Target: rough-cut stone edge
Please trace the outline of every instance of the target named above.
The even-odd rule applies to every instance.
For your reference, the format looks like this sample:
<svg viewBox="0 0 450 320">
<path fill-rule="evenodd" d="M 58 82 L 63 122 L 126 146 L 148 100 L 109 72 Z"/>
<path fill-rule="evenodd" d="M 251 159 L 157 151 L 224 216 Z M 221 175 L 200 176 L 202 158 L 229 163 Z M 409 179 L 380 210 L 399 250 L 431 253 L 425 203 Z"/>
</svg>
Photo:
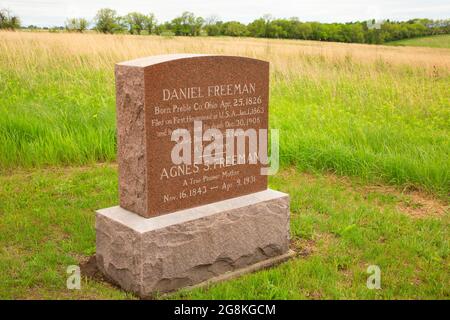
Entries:
<svg viewBox="0 0 450 320">
<path fill-rule="evenodd" d="M 99 214 L 107 217 L 139 233 L 143 233 L 185 222 L 209 216 L 222 212 L 240 208 L 283 197 L 289 197 L 287 194 L 271 189 L 266 190 L 221 201 L 192 208 L 185 209 L 168 214 L 147 218 L 133 213 L 119 206 L 102 209 L 95 211 Z"/>
<path fill-rule="evenodd" d="M 134 292 L 142 297 L 146 297 L 156 292 L 164 293 L 210 281 L 224 279 L 263 268 L 284 257 L 289 251 L 289 195 L 272 190 L 267 190 L 262 192 L 221 201 L 219 205 L 220 210 L 207 213 L 202 216 L 193 216 L 188 220 L 177 220 L 169 219 L 171 224 L 146 227 L 146 231 L 134 229 L 135 224 L 131 224 L 112 218 L 107 213 L 122 212 L 133 220 L 137 217 L 144 222 L 169 216 L 167 215 L 146 219 L 123 209 L 111 208 L 98 211 L 96 217 L 97 243 L 97 258 L 98 268 L 104 273 L 106 277 L 126 290 Z M 207 242 L 198 243 L 198 239 L 192 248 L 196 253 L 199 264 L 180 265 L 161 269 L 163 273 L 160 279 L 154 276 L 155 270 L 145 270 L 148 258 L 160 256 L 158 252 L 147 251 L 147 243 L 160 249 L 163 257 L 169 258 L 169 261 L 160 261 L 166 265 L 173 260 L 172 249 L 164 255 L 164 245 L 171 246 L 169 242 L 165 242 L 165 235 L 183 230 L 189 234 L 198 228 L 220 228 L 210 233 L 216 235 L 225 232 L 235 233 L 233 225 L 227 225 L 230 220 L 236 223 L 244 223 L 244 229 L 237 235 L 228 234 L 227 238 L 234 239 L 224 249 L 217 240 L 211 239 L 215 246 L 209 247 Z M 254 217 L 257 230 L 257 238 L 242 247 L 242 243 L 248 236 L 245 230 Z M 267 228 L 262 226 L 266 218 L 273 214 L 286 216 L 273 228 L 270 223 L 266 224 Z M 209 275 L 195 273 L 197 268 L 205 269 Z M 228 266 L 222 266 L 223 257 L 230 259 Z M 191 211 L 196 208 L 177 212 L 180 219 L 183 212 Z M 212 209 L 212 204 L 201 206 Z M 261 242 L 269 234 L 273 235 L 266 240 Z M 205 252 L 205 257 L 199 252 Z M 233 248 L 234 242 L 237 247 Z M 226 256 L 221 255 L 226 252 Z"/>
<path fill-rule="evenodd" d="M 145 101 L 144 68 L 139 68 L 126 66 L 116 65 L 115 69 L 116 83 L 117 136 L 118 151 L 119 183 L 119 193 L 120 205 L 124 208 L 141 215 L 147 214 L 148 202 L 146 189 L 147 181 L 147 177 L 145 122 Z"/>
<path fill-rule="evenodd" d="M 142 271 L 142 252 L 138 249 L 141 247 L 142 235 L 127 227 L 115 221 L 97 213 L 95 225 L 96 231 L 96 263 L 98 268 L 108 280 L 127 291 L 136 292 L 142 292 L 141 281 L 136 281 L 136 279 L 141 279 Z M 105 241 L 101 238 L 109 237 L 112 232 L 105 232 L 105 229 L 114 229 L 115 238 Z M 114 264 L 110 263 L 115 256 Z M 102 251 L 101 255 L 97 254 Z"/>
</svg>

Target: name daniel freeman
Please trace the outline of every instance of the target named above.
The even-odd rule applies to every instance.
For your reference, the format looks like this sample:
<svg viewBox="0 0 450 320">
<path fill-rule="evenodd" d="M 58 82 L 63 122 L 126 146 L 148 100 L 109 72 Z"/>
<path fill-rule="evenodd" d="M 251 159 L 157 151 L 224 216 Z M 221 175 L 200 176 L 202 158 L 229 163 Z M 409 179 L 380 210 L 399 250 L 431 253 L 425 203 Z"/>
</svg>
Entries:
<svg viewBox="0 0 450 320">
<path fill-rule="evenodd" d="M 230 96 L 237 95 L 254 94 L 256 91 L 256 83 L 243 84 L 237 83 L 239 84 L 230 84 L 212 85 L 205 88 L 199 87 L 189 87 L 174 89 L 162 89 L 163 101 L 179 100 L 190 99 L 196 99 L 205 97 L 213 97 Z"/>
</svg>

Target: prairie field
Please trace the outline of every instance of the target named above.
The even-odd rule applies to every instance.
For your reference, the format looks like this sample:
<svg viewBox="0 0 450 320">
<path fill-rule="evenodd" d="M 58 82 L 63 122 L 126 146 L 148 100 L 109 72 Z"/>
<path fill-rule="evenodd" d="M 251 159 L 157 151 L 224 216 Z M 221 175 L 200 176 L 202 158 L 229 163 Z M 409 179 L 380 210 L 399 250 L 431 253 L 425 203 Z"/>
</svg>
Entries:
<svg viewBox="0 0 450 320">
<path fill-rule="evenodd" d="M 349 298 L 353 299 L 450 298 L 450 252 L 448 207 L 450 191 L 450 48 L 438 48 L 344 44 L 307 41 L 240 38 L 171 37 L 27 32 L 0 32 L 0 298 L 135 298 L 97 279 L 84 278 L 83 290 L 74 292 L 65 289 L 66 265 L 80 263 L 95 252 L 94 209 L 116 205 L 117 195 L 114 63 L 150 55 L 173 53 L 208 53 L 245 56 L 269 61 L 271 66 L 270 127 L 280 129 L 280 146 L 281 172 L 270 179 L 270 187 L 290 193 L 292 198 L 291 236 L 296 258 L 280 266 L 207 288 L 178 293 L 173 297 L 241 299 L 290 299 Z M 382 290 L 366 289 L 367 265 L 378 264 L 383 271 Z"/>
</svg>

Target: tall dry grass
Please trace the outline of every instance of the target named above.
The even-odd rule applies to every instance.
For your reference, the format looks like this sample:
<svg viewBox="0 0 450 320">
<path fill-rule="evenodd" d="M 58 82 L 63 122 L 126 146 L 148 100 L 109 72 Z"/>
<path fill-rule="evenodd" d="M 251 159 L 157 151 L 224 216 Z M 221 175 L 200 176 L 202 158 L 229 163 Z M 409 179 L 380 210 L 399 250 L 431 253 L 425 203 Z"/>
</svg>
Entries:
<svg viewBox="0 0 450 320">
<path fill-rule="evenodd" d="M 153 36 L 109 35 L 64 33 L 0 32 L 0 60 L 3 66 L 7 65 L 15 70 L 27 70 L 31 71 L 35 68 L 71 63 L 73 67 L 88 67 L 102 70 L 111 69 L 113 64 L 120 61 L 151 55 L 175 53 L 208 53 L 245 56 L 270 61 L 274 71 L 286 75 L 302 72 L 307 72 L 312 76 L 319 71 L 316 65 L 312 64 L 311 60 L 333 64 L 347 63 L 350 59 L 356 64 L 376 64 L 380 62 L 395 66 L 407 66 L 422 67 L 432 72 L 447 72 L 450 68 L 450 49 L 413 48 L 352 44 L 345 44 L 310 41 L 282 40 L 242 38 L 222 38 L 202 37 L 198 38 L 182 37 L 175 37 L 169 38 Z"/>
</svg>

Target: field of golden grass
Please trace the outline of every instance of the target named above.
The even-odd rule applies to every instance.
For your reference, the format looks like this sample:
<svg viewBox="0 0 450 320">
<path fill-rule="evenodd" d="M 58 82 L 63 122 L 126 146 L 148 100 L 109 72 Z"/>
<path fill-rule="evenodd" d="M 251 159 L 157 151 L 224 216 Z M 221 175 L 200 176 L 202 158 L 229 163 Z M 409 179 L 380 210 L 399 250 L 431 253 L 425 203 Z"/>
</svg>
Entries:
<svg viewBox="0 0 450 320">
<path fill-rule="evenodd" d="M 450 49 L 410 48 L 356 44 L 346 44 L 309 41 L 261 39 L 250 38 L 174 37 L 114 35 L 64 33 L 20 32 L 0 32 L 0 43 L 1 59 L 7 60 L 9 66 L 17 70 L 22 70 L 33 67 L 64 64 L 71 63 L 73 67 L 82 67 L 87 66 L 98 69 L 110 69 L 117 62 L 152 55 L 180 52 L 189 53 L 208 53 L 245 56 L 270 61 L 274 72 L 278 72 L 286 76 L 298 72 L 307 73 L 312 77 L 319 75 L 326 76 L 315 64 L 311 64 L 310 59 L 324 63 L 337 64 L 348 63 L 350 59 L 355 63 L 370 64 L 385 63 L 391 65 L 422 67 L 432 72 L 437 69 L 442 72 L 450 70 Z"/>
</svg>

